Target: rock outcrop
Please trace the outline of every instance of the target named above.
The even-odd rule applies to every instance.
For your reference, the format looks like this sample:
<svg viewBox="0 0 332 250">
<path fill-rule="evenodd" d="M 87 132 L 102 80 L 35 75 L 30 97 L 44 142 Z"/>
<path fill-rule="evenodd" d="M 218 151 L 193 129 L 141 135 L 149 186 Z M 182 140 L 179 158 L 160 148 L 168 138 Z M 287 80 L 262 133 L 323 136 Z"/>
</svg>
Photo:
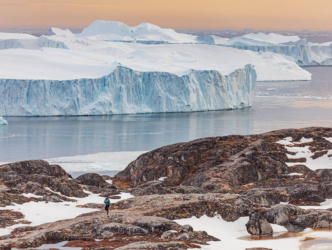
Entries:
<svg viewBox="0 0 332 250">
<path fill-rule="evenodd" d="M 290 162 L 286 154 L 293 154 L 292 152 L 288 152 L 284 145 L 275 142 L 291 136 L 293 141 L 298 143 L 297 146 L 309 146 L 313 153 L 326 154 L 328 149 L 332 149 L 332 143 L 325 139 L 325 137 L 332 137 L 332 129 L 326 128 L 309 128 L 298 130 L 293 129 L 276 131 L 263 134 L 247 136 L 242 136 L 236 135 L 221 137 L 205 138 L 186 143 L 180 143 L 160 148 L 144 154 L 134 161 L 123 171 L 116 175 L 115 181 L 127 182 L 132 186 L 137 187 L 150 181 L 155 181 L 163 177 L 167 178 L 164 181 L 170 186 L 188 186 L 200 188 L 206 192 L 227 192 L 236 186 L 240 186 L 252 183 L 261 183 L 272 178 L 282 178 L 286 179 L 286 175 L 295 172 L 296 169 L 287 166 L 286 162 Z M 312 138 L 313 142 L 300 143 L 301 138 Z M 309 168 L 302 172 L 312 172 Z M 300 159 L 298 162 L 304 165 Z"/>
<path fill-rule="evenodd" d="M 73 180 L 60 166 L 50 165 L 44 161 L 31 161 L 8 164 L 0 166 L 0 206 L 33 201 L 71 201 L 73 197 L 83 197 L 88 195 L 86 190 L 103 195 L 117 195 L 125 189 L 135 196 L 133 198 L 122 200 L 112 205 L 109 218 L 101 211 L 90 213 L 68 220 L 40 225 L 16 228 L 10 235 L 0 237 L 0 249 L 10 249 L 11 247 L 34 248 L 46 243 L 68 241 L 67 246 L 76 246 L 85 249 L 182 249 L 193 248 L 217 239 L 202 231 L 194 231 L 190 225 L 181 226 L 173 220 L 185 218 L 220 215 L 225 221 L 234 221 L 242 217 L 248 217 L 247 230 L 253 236 L 271 236 L 273 232 L 272 224 L 283 226 L 288 232 L 300 232 L 307 228 L 320 229 L 332 229 L 332 212 L 328 209 L 319 209 L 320 203 L 332 197 L 332 173 L 328 166 L 322 165 L 320 169 L 311 169 L 309 157 L 296 157 L 296 148 L 310 150 L 311 159 L 332 158 L 332 128 L 307 128 L 298 130 L 290 129 L 249 136 L 230 136 L 201 139 L 186 143 L 180 143 L 160 148 L 142 155 L 114 177 L 111 184 L 105 181 L 108 177 L 102 177 L 96 174 L 85 174 Z M 0 210 L 0 228 L 24 221 L 23 215 L 5 210 Z M 99 204 L 86 204 L 80 206 L 103 210 L 103 206 Z M 312 205 L 311 210 L 298 207 Z M 35 195 L 28 198 L 23 193 L 31 193 Z"/>
<path fill-rule="evenodd" d="M 270 223 L 279 225 L 283 226 L 290 232 L 300 232 L 307 228 L 320 229 L 324 228 L 327 229 L 332 229 L 332 211 L 316 209 L 314 210 L 308 210 L 302 209 L 294 205 L 285 205 L 279 204 L 271 208 L 265 209 L 258 211 L 253 212 L 250 216 L 249 222 L 247 224 L 247 228 L 248 232 L 254 235 L 265 235 L 272 234 L 272 228 Z"/>
<path fill-rule="evenodd" d="M 54 202 L 71 201 L 71 197 L 76 197 L 80 198 L 88 196 L 86 190 L 105 194 L 114 195 L 119 194 L 119 190 L 114 186 L 107 183 L 102 177 L 97 174 L 86 174 L 79 177 L 75 180 L 61 167 L 58 165 L 51 165 L 47 162 L 42 160 L 33 160 L 0 165 L 0 207 L 8 206 L 14 203 L 20 204 L 34 200 L 35 201 L 50 201 Z M 29 198 L 23 195 L 25 193 L 30 193 L 34 195 Z"/>
<path fill-rule="evenodd" d="M 296 153 L 291 150 L 292 147 L 309 148 L 312 153 L 311 159 L 318 159 L 322 157 L 332 158 L 331 149 L 332 128 L 307 128 L 305 129 L 290 129 L 275 131 L 258 135 L 242 136 L 235 135 L 231 136 L 208 138 L 166 146 L 144 154 L 128 165 L 126 169 L 115 176 L 112 183 L 125 184 L 130 187 L 133 194 L 140 196 L 155 194 L 164 197 L 170 197 L 164 194 L 182 194 L 191 204 L 187 206 L 199 216 L 203 213 L 208 215 L 213 213 L 209 206 L 203 204 L 195 205 L 193 197 L 198 197 L 214 207 L 216 212 L 225 219 L 231 221 L 250 214 L 250 219 L 247 225 L 248 232 L 254 235 L 269 235 L 273 233 L 270 223 L 276 223 L 265 217 L 266 212 L 257 215 L 254 210 L 272 207 L 282 202 L 301 206 L 312 205 L 317 206 L 326 199 L 332 197 L 332 170 L 323 165 L 317 170 L 311 170 L 307 165 L 307 158 L 295 158 Z M 290 231 L 301 231 L 308 227 L 314 228 L 318 225 L 325 225 L 324 229 L 329 227 L 329 219 L 322 223 L 320 218 L 305 224 L 298 225 L 292 222 L 284 226 Z M 181 207 L 172 202 L 175 209 L 166 209 L 168 218 L 177 218 L 184 216 Z M 220 206 L 221 202 L 217 200 L 224 194 L 237 195 L 233 202 L 225 202 L 233 209 L 229 209 L 224 205 Z M 329 213 L 318 210 L 309 214 L 324 214 L 324 219 Z M 279 143 L 286 138 L 290 138 L 287 143 Z M 117 203 L 118 207 L 129 200 Z M 158 211 L 159 216 L 164 216 L 163 211 Z M 207 196 L 211 198 L 214 194 L 218 198 L 206 199 Z M 149 203 L 144 196 L 140 198 Z M 158 204 L 157 195 L 154 201 Z"/>
</svg>

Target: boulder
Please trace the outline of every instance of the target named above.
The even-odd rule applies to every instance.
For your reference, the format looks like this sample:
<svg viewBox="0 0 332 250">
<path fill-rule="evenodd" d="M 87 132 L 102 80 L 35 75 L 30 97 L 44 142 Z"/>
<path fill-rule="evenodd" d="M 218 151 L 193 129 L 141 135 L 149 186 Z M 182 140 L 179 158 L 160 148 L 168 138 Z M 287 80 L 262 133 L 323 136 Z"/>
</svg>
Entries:
<svg viewBox="0 0 332 250">
<path fill-rule="evenodd" d="M 104 187 L 108 185 L 109 185 L 102 176 L 99 175 L 94 173 L 86 173 L 76 178 L 76 179 L 80 184 L 92 186 L 99 187 L 99 188 Z"/>
<path fill-rule="evenodd" d="M 150 233 L 146 229 L 133 225 L 124 224 L 120 223 L 110 223 L 101 226 L 97 228 L 97 232 L 96 234 L 97 238 L 108 238 L 112 236 L 114 234 L 112 233 L 124 234 L 133 235 L 142 234 L 146 234 Z"/>
<path fill-rule="evenodd" d="M 272 227 L 269 222 L 258 213 L 252 213 L 248 222 L 246 225 L 247 230 L 249 234 L 257 236 L 262 236 L 271 235 L 273 234 L 273 230 Z"/>
</svg>

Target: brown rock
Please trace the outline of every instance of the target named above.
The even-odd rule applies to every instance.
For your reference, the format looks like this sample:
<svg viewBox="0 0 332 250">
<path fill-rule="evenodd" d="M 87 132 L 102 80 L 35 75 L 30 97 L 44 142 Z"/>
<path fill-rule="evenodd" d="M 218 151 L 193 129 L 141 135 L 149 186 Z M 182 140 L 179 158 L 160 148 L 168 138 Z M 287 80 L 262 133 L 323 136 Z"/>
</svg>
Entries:
<svg viewBox="0 0 332 250">
<path fill-rule="evenodd" d="M 98 187 L 104 187 L 108 185 L 109 185 L 104 179 L 103 177 L 97 174 L 93 173 L 86 173 L 76 178 L 81 184 L 93 186 Z"/>
</svg>

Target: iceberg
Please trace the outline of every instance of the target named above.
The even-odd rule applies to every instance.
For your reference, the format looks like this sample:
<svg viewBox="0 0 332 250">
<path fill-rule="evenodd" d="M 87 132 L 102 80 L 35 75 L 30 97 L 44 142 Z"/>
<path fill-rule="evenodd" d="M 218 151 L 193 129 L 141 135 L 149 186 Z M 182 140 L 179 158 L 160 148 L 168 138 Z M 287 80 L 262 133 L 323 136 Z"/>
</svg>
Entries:
<svg viewBox="0 0 332 250">
<path fill-rule="evenodd" d="M 230 40 L 211 36 L 202 36 L 198 37 L 179 33 L 171 29 L 164 29 L 154 25 L 145 23 L 132 27 L 119 22 L 102 21 L 98 20 L 78 34 L 74 34 L 68 30 L 51 28 L 48 35 L 37 37 L 24 34 L 14 34 L 0 33 L 0 94 L 3 98 L 0 104 L 0 113 L 9 116 L 47 116 L 70 115 L 102 115 L 165 112 L 184 112 L 244 108 L 251 106 L 253 89 L 256 81 L 311 80 L 311 75 L 286 56 L 270 52 L 257 52 L 229 47 L 223 44 Z M 297 43 L 296 39 L 278 39 L 284 42 Z M 1 41 L 6 41 L 6 45 L 1 48 Z M 16 42 L 9 42 L 12 38 Z"/>
<path fill-rule="evenodd" d="M 179 33 L 172 29 L 167 29 L 148 23 L 143 23 L 135 27 L 131 27 L 123 23 L 115 21 L 111 21 L 97 20 L 87 27 L 81 33 L 77 35 L 77 38 L 84 38 L 96 40 L 109 41 L 132 42 L 145 43 L 149 44 L 172 43 L 195 43 L 197 37 L 187 34 Z"/>
<path fill-rule="evenodd" d="M 222 44 L 226 46 L 244 50 L 249 50 L 257 52 L 271 52 L 282 55 L 286 56 L 295 62 L 300 66 L 305 66 L 332 65 L 332 42 L 324 43 L 320 44 L 307 42 L 307 39 L 301 39 L 297 36 L 285 36 L 273 33 L 267 34 L 262 33 L 254 34 L 251 33 L 243 36 L 231 38 L 227 41 Z"/>
<path fill-rule="evenodd" d="M 15 48 L 19 48 L 39 50 L 46 47 L 50 48 L 73 49 L 88 47 L 103 46 L 108 42 L 151 44 L 206 44 L 210 45 L 231 47 L 243 50 L 250 50 L 256 52 L 270 52 L 285 56 L 285 59 L 295 62 L 300 66 L 323 65 L 332 65 L 332 42 L 319 44 L 310 42 L 297 36 L 288 36 L 272 33 L 267 34 L 263 33 L 252 33 L 237 37 L 229 38 L 222 38 L 217 36 L 211 35 L 196 36 L 177 32 L 172 29 L 165 29 L 149 23 L 143 23 L 135 27 L 131 27 L 123 23 L 115 21 L 111 21 L 97 20 L 87 27 L 80 34 L 73 34 L 69 29 L 50 28 L 48 35 L 37 37 L 27 34 L 5 33 L 0 33 L 0 50 Z M 303 79 L 296 78 L 286 80 L 311 80 L 306 75 Z"/>
<path fill-rule="evenodd" d="M 295 62 L 275 53 L 259 53 L 246 50 L 241 50 L 228 47 L 203 44 L 144 44 L 132 43 L 78 40 L 66 40 L 64 44 L 68 48 L 63 50 L 61 45 L 64 41 L 59 39 L 52 49 L 46 46 L 38 50 L 20 48 L 16 49 L 0 50 L 0 79 L 18 79 L 27 80 L 31 79 L 48 80 L 71 80 L 85 78 L 100 78 L 109 74 L 118 66 L 123 66 L 141 72 L 166 72 L 180 76 L 188 74 L 190 70 L 216 70 L 225 76 L 237 69 L 243 68 L 248 64 L 254 65 L 257 73 L 257 81 L 311 80 L 311 74 L 300 67 Z"/>
<path fill-rule="evenodd" d="M 48 32 L 48 36 L 52 36 L 67 37 L 73 37 L 76 35 L 72 33 L 69 29 L 64 29 L 66 30 L 62 29 L 53 27 L 51 28 L 50 28 Z"/>
<path fill-rule="evenodd" d="M 223 75 L 215 70 L 191 70 L 187 75 L 179 76 L 165 72 L 140 72 L 118 65 L 111 74 L 97 79 L 80 79 L 63 81 L 55 80 L 36 80 L 0 79 L 0 94 L 5 97 L 0 104 L 0 112 L 4 112 L 8 116 L 48 116 L 71 115 L 100 115 L 169 112 L 183 112 L 226 109 L 242 108 L 251 106 L 253 90 L 256 79 L 256 73 L 252 65 L 247 65 L 242 69 L 238 69 L 228 75 Z"/>
<path fill-rule="evenodd" d="M 1 115 L 0 117 L 0 126 L 5 125 L 9 124 L 8 123 Z"/>
<path fill-rule="evenodd" d="M 0 32 L 0 50 L 6 49 L 17 48 L 22 48 L 27 47 L 27 48 L 31 47 L 30 44 L 35 42 L 33 41 L 37 41 L 37 37 L 28 34 L 18 33 L 10 33 Z"/>
</svg>

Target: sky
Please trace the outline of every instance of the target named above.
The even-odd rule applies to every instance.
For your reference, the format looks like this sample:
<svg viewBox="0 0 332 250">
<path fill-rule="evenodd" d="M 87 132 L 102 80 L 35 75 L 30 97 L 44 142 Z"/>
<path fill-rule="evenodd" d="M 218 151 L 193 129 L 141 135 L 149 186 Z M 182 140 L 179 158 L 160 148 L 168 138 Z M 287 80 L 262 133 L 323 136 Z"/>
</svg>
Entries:
<svg viewBox="0 0 332 250">
<path fill-rule="evenodd" d="M 0 27 L 5 28 L 15 27 L 46 28 L 50 27 L 75 28 L 85 27 L 97 19 L 117 21 L 123 22 L 131 26 L 137 25 L 143 22 L 149 22 L 164 27 L 168 27 L 176 29 L 230 29 L 280 30 L 327 30 L 332 31 L 332 0 L 207 0 L 0 0 Z"/>
</svg>

